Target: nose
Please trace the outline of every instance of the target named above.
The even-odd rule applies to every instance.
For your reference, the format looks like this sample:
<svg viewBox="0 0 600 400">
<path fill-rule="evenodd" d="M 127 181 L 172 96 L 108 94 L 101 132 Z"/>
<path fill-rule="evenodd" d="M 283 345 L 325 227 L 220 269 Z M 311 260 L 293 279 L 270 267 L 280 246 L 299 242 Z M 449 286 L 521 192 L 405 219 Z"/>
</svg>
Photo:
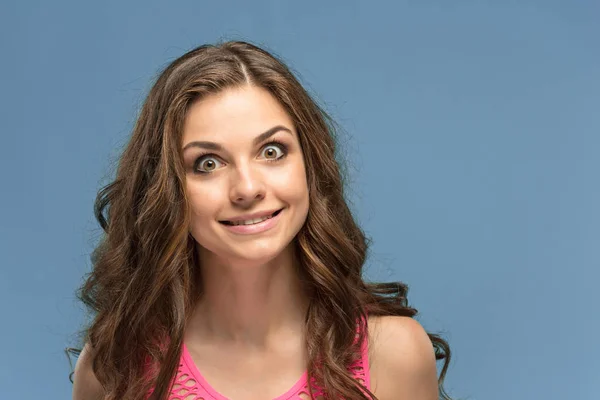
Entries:
<svg viewBox="0 0 600 400">
<path fill-rule="evenodd" d="M 264 199 L 265 195 L 265 186 L 263 178 L 259 172 L 247 165 L 237 167 L 236 172 L 232 178 L 232 184 L 230 194 L 230 198 L 232 202 L 239 205 L 244 208 L 250 207 L 255 201 Z"/>
</svg>

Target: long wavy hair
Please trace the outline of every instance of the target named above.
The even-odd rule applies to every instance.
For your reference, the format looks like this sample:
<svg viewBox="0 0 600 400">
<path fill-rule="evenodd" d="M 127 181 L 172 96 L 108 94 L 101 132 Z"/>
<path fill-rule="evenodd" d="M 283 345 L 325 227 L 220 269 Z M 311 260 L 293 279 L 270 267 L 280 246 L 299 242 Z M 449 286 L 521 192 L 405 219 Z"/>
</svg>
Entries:
<svg viewBox="0 0 600 400">
<path fill-rule="evenodd" d="M 115 179 L 98 192 L 94 209 L 96 218 L 104 232 L 91 257 L 93 268 L 76 294 L 94 318 L 84 331 L 84 341 L 90 344 L 94 373 L 104 388 L 107 400 L 142 400 L 151 393 L 151 399 L 164 400 L 171 389 L 180 360 L 184 330 L 188 317 L 201 292 L 199 260 L 194 240 L 189 234 L 190 210 L 187 197 L 181 144 L 184 121 L 188 109 L 195 101 L 228 88 L 251 84 L 268 90 L 288 112 L 296 127 L 304 156 L 309 194 L 309 211 L 305 222 L 294 240 L 310 302 L 306 318 L 309 381 L 321 388 L 327 398 L 376 399 L 374 395 L 353 378 L 347 367 L 353 362 L 365 337 L 367 316 L 416 316 L 417 310 L 407 305 L 407 286 L 400 282 L 374 284 L 363 281 L 362 271 L 370 241 L 357 224 L 344 198 L 344 177 L 337 159 L 335 124 L 310 96 L 284 63 L 263 49 L 245 42 L 226 42 L 216 45 L 204 45 L 191 50 L 168 65 L 158 77 L 142 107 L 130 140 L 121 156 Z M 438 380 L 441 398 L 450 399 L 442 387 L 450 359 L 450 347 L 441 337 L 428 333 L 438 360 L 445 359 Z M 357 320 L 361 325 L 359 341 L 355 340 Z M 80 349 L 70 347 L 67 352 L 79 354 Z"/>
</svg>

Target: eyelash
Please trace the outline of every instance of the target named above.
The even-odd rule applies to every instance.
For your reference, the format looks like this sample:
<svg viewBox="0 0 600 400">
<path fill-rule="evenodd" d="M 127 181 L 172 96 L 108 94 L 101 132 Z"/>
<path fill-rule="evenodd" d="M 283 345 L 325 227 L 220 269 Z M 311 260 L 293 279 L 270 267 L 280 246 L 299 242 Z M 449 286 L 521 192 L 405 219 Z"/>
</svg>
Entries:
<svg viewBox="0 0 600 400">
<path fill-rule="evenodd" d="M 288 149 L 285 144 L 277 140 L 272 140 L 264 145 L 262 149 L 263 151 L 267 147 L 272 146 L 270 145 L 275 145 L 279 147 L 283 154 L 279 158 L 275 159 L 267 159 L 268 162 L 277 162 L 282 160 L 286 157 L 288 153 Z M 205 153 L 199 155 L 194 162 L 193 166 L 193 170 L 194 174 L 203 175 L 211 174 L 213 172 L 208 172 L 200 171 L 197 169 L 201 163 L 204 159 L 208 158 L 207 156 L 217 157 L 211 153 Z"/>
</svg>

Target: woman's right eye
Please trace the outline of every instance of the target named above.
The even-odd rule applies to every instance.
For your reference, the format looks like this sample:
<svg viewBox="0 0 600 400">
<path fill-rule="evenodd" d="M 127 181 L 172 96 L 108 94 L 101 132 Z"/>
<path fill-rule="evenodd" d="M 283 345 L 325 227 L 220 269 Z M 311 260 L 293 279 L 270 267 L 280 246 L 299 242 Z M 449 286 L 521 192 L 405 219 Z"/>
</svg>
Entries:
<svg viewBox="0 0 600 400">
<path fill-rule="evenodd" d="M 194 173 L 203 174 L 207 174 L 212 172 L 218 168 L 219 161 L 215 157 L 201 156 L 196 161 L 194 164 Z"/>
</svg>

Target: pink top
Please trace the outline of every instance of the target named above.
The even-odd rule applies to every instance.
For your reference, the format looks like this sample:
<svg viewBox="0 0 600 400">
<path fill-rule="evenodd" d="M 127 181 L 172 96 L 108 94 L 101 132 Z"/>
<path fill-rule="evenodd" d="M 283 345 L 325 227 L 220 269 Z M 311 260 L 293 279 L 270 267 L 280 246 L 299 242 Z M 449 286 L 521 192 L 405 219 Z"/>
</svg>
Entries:
<svg viewBox="0 0 600 400">
<path fill-rule="evenodd" d="M 179 368 L 176 374 L 175 382 L 168 398 L 170 400 L 230 400 L 216 391 L 204 378 L 194 363 L 184 342 Z M 365 339 L 361 346 L 361 356 L 349 369 L 355 379 L 364 385 L 370 390 L 371 388 L 370 382 L 367 337 L 365 334 Z M 307 372 L 305 371 L 298 381 L 287 391 L 272 400 L 304 400 L 308 398 L 309 394 Z M 323 395 L 321 391 L 313 385 L 313 392 L 316 396 Z"/>
</svg>

